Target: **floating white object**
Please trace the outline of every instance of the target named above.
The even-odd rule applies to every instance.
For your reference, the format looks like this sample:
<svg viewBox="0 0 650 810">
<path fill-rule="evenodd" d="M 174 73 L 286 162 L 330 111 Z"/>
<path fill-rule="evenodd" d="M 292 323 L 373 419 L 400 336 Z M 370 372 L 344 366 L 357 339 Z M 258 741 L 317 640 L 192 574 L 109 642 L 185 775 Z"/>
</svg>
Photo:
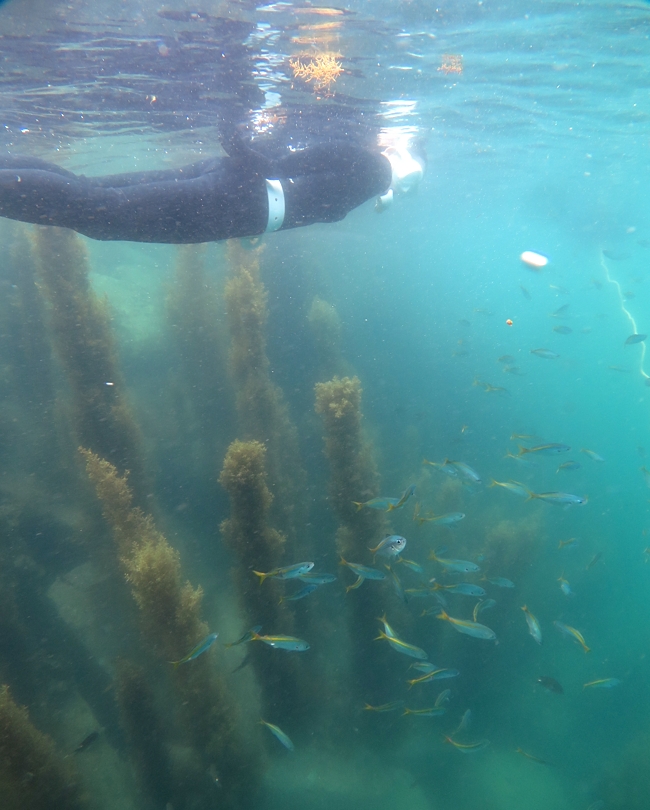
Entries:
<svg viewBox="0 0 650 810">
<path fill-rule="evenodd" d="M 520 256 L 521 261 L 533 269 L 540 269 L 544 267 L 548 264 L 548 258 L 542 254 L 532 251 L 524 251 Z"/>
</svg>

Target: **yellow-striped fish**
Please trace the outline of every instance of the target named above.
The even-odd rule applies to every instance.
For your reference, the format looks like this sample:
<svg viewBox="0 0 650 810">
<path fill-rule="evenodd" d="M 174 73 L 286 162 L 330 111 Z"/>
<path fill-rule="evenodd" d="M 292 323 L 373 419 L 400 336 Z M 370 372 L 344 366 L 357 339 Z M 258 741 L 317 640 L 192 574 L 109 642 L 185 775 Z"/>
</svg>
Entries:
<svg viewBox="0 0 650 810">
<path fill-rule="evenodd" d="M 395 508 L 399 500 L 398 498 L 376 497 L 365 502 L 352 502 L 356 507 L 358 512 L 359 511 L 364 508 L 374 509 L 381 511 L 389 511 Z"/>
<path fill-rule="evenodd" d="M 544 455 L 553 455 L 571 450 L 570 446 L 559 443 L 549 443 L 547 444 L 540 445 L 530 448 L 526 448 L 522 446 L 519 446 L 519 455 L 533 454 Z"/>
<path fill-rule="evenodd" d="M 433 670 L 415 679 L 407 680 L 410 689 L 414 685 L 429 682 L 429 681 L 439 679 L 441 674 L 447 671 L 443 668 Z"/>
<path fill-rule="evenodd" d="M 584 684 L 582 688 L 612 688 L 619 685 L 621 683 L 620 679 L 616 678 L 605 678 L 592 681 Z"/>
<path fill-rule="evenodd" d="M 293 652 L 300 652 L 308 650 L 310 647 L 309 643 L 301 639 L 292 636 L 278 635 L 272 636 L 268 635 L 262 636 L 254 632 L 251 639 L 253 641 L 261 641 L 273 648 Z"/>
<path fill-rule="evenodd" d="M 170 662 L 175 668 L 182 664 L 186 663 L 195 659 L 208 650 L 216 640 L 218 636 L 218 633 L 211 633 L 200 642 L 185 656 L 179 660 Z"/>
<path fill-rule="evenodd" d="M 445 689 L 438 695 L 434 704 L 436 708 L 441 708 L 444 704 L 449 702 L 450 697 L 451 693 L 451 689 Z"/>
<path fill-rule="evenodd" d="M 388 636 L 385 632 L 380 630 L 379 635 L 376 640 L 383 639 L 387 640 L 392 647 L 397 651 L 401 653 L 424 661 L 428 657 L 426 652 L 420 648 L 403 641 L 395 636 Z"/>
<path fill-rule="evenodd" d="M 505 482 L 500 482 L 493 479 L 489 487 L 500 487 L 506 489 L 514 494 L 525 498 L 529 498 L 529 491 L 527 487 L 519 482 L 512 480 Z"/>
<path fill-rule="evenodd" d="M 436 618 L 447 621 L 459 632 L 477 638 L 487 640 L 496 640 L 496 634 L 489 628 L 484 625 L 475 622 L 463 620 L 451 617 L 442 609 Z"/>
<path fill-rule="evenodd" d="M 581 645 L 586 654 L 591 649 L 587 646 L 583 636 L 578 630 L 559 621 L 554 621 L 554 624 L 559 631 L 565 636 L 573 638 L 577 643 Z"/>
<path fill-rule="evenodd" d="M 314 562 L 304 562 L 289 566 L 276 568 L 268 572 L 259 572 L 254 570 L 253 573 L 260 578 L 260 585 L 267 578 L 273 578 L 281 580 L 285 580 L 299 577 L 304 574 L 309 572 L 314 566 Z"/>
<path fill-rule="evenodd" d="M 530 634 L 537 643 L 542 645 L 542 635 L 539 623 L 535 616 L 529 611 L 526 605 L 521 608 L 524 613 Z"/>
<path fill-rule="evenodd" d="M 516 750 L 516 752 L 533 761 L 542 764 L 548 764 L 546 761 L 529 753 L 518 747 Z"/>
<path fill-rule="evenodd" d="M 294 744 L 286 734 L 278 726 L 261 719 L 260 723 L 268 728 L 273 735 L 279 740 L 284 747 L 291 751 L 294 751 Z"/>
<path fill-rule="evenodd" d="M 475 743 L 463 744 L 458 742 L 451 737 L 445 735 L 444 738 L 446 742 L 454 746 L 455 748 L 463 753 L 473 753 L 485 749 L 489 744 L 489 740 L 483 740 Z"/>
<path fill-rule="evenodd" d="M 371 711 L 379 713 L 384 713 L 393 711 L 403 707 L 404 705 L 404 700 L 399 700 L 377 706 L 374 706 L 366 703 L 364 707 L 364 711 Z"/>
<path fill-rule="evenodd" d="M 389 504 L 387 511 L 391 511 L 399 509 L 405 504 L 414 493 L 416 488 L 416 484 L 412 484 L 406 489 L 398 501 L 394 504 Z"/>
</svg>

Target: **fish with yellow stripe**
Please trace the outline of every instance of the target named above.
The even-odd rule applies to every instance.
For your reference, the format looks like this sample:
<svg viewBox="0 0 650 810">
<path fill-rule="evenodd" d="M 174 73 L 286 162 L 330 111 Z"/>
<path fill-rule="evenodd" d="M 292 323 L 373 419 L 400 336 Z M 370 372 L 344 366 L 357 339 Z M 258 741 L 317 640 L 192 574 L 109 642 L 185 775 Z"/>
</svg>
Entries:
<svg viewBox="0 0 650 810">
<path fill-rule="evenodd" d="M 576 629 L 559 621 L 554 621 L 555 627 L 564 635 L 576 641 L 583 649 L 585 653 L 590 652 L 590 648 L 588 647 L 582 634 Z"/>
<path fill-rule="evenodd" d="M 476 638 L 486 640 L 496 640 L 496 635 L 493 630 L 484 625 L 476 622 L 455 618 L 450 616 L 443 610 L 438 613 L 437 618 L 448 622 L 452 625 L 457 632 Z"/>
</svg>

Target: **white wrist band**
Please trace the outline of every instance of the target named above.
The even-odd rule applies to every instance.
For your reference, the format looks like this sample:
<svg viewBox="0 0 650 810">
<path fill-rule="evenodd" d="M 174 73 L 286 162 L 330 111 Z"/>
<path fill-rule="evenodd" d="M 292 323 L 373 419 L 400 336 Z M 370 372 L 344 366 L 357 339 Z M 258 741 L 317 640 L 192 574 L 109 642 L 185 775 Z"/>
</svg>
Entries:
<svg viewBox="0 0 650 810">
<path fill-rule="evenodd" d="M 268 200 L 268 219 L 265 233 L 274 232 L 281 228 L 284 222 L 285 210 L 285 200 L 282 185 L 279 180 L 274 180 L 266 179 L 266 184 Z"/>
</svg>

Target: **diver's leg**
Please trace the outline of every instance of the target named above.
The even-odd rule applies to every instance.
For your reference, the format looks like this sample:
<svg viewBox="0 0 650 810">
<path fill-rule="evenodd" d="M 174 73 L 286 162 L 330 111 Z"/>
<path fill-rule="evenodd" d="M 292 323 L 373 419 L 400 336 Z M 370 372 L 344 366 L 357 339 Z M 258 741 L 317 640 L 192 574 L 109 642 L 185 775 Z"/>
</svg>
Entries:
<svg viewBox="0 0 650 810">
<path fill-rule="evenodd" d="M 39 169 L 0 169 L 0 216 L 31 223 L 69 228 L 95 239 L 183 244 L 217 240 L 231 237 L 255 235 L 264 231 L 268 207 L 264 180 L 256 177 L 241 178 L 229 162 L 222 160 L 217 170 L 189 179 L 166 180 L 162 182 L 145 182 L 119 187 L 107 187 L 93 179 Z"/>
<path fill-rule="evenodd" d="M 25 171 L 31 169 L 46 171 L 66 177 L 71 178 L 77 177 L 73 173 L 61 168 L 57 165 L 37 158 L 25 156 L 6 156 L 0 156 L 0 170 L 7 169 L 19 171 Z"/>
<path fill-rule="evenodd" d="M 98 187 L 109 188 L 121 188 L 127 186 L 194 179 L 209 172 L 217 170 L 222 159 L 218 158 L 209 158 L 177 169 L 159 170 L 140 172 L 132 172 L 96 177 L 85 178 L 88 182 Z"/>
<path fill-rule="evenodd" d="M 83 190 L 84 184 L 75 175 L 63 172 L 56 167 L 38 168 L 28 168 L 32 163 L 6 168 L 7 160 L 3 159 L 0 171 L 0 216 L 35 224 L 48 224 L 74 228 L 74 223 L 83 210 L 84 196 Z"/>
</svg>

